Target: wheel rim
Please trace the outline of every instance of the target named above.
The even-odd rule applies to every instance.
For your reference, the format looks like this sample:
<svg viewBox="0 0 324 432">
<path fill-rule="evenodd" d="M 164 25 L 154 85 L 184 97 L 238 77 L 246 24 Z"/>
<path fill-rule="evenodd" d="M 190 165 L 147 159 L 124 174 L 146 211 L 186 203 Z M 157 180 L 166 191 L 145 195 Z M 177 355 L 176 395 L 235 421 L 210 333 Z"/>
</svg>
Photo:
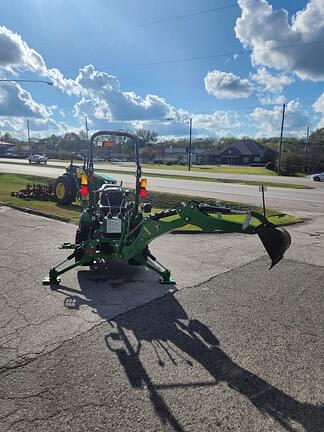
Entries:
<svg viewBox="0 0 324 432">
<path fill-rule="evenodd" d="M 62 199 L 64 198 L 65 192 L 65 187 L 63 183 L 58 183 L 56 186 L 56 194 L 57 198 L 61 200 Z"/>
</svg>

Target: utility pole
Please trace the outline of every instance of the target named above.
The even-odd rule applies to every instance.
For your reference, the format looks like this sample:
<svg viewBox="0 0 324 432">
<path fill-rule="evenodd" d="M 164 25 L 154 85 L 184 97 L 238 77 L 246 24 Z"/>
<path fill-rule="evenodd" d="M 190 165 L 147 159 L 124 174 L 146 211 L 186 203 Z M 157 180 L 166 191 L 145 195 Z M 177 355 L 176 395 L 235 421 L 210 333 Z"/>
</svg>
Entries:
<svg viewBox="0 0 324 432">
<path fill-rule="evenodd" d="M 87 115 L 85 119 L 86 127 L 86 135 L 87 145 L 89 141 L 89 135 L 88 131 L 89 133 L 88 124 L 88 119 Z"/>
<path fill-rule="evenodd" d="M 278 167 L 278 175 L 280 175 L 281 169 L 281 164 L 282 146 L 283 132 L 284 126 L 285 112 L 286 104 L 283 104 L 282 117 L 281 130 L 280 139 L 279 150 Z"/>
<path fill-rule="evenodd" d="M 192 118 L 190 118 L 189 121 L 189 141 L 188 158 L 188 170 L 191 171 L 192 157 Z"/>
<path fill-rule="evenodd" d="M 306 134 L 305 149 L 305 158 L 306 172 L 309 172 L 310 164 L 310 150 L 309 141 L 309 137 L 310 125 L 309 127 L 308 125 Z"/>
<path fill-rule="evenodd" d="M 89 141 L 88 131 L 89 131 L 88 127 L 87 116 L 85 116 L 85 123 L 86 139 L 87 153 L 86 164 L 86 168 L 89 169 L 90 152 Z"/>
<path fill-rule="evenodd" d="M 27 128 L 28 144 L 29 152 L 29 156 L 31 156 L 31 147 L 30 134 L 29 119 L 25 120 L 27 121 Z"/>
</svg>

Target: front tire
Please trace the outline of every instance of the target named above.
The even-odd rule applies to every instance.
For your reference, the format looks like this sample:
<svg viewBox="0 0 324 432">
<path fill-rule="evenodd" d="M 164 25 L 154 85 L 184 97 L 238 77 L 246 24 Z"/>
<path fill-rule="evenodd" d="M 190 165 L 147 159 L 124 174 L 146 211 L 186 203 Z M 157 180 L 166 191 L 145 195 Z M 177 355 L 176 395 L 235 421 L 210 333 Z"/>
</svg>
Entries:
<svg viewBox="0 0 324 432">
<path fill-rule="evenodd" d="M 70 205 L 76 198 L 76 186 L 74 180 L 70 177 L 66 175 L 63 175 L 56 179 L 54 188 L 55 198 L 58 203 L 62 205 Z"/>
<path fill-rule="evenodd" d="M 314 181 L 320 181 L 320 178 L 318 177 L 314 177 Z"/>
</svg>

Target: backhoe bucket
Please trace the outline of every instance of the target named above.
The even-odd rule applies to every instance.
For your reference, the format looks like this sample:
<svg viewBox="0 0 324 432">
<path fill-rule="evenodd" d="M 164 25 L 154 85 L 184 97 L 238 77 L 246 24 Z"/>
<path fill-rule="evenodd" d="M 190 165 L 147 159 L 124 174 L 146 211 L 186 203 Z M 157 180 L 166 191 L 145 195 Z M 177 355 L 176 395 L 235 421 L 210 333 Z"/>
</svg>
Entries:
<svg viewBox="0 0 324 432">
<path fill-rule="evenodd" d="M 291 243 L 291 238 L 289 233 L 285 229 L 281 227 L 277 227 L 271 224 L 267 225 L 265 224 L 261 224 L 255 229 L 260 238 L 272 262 L 271 263 L 270 269 L 276 265 L 283 257 L 286 251 L 289 247 Z"/>
</svg>

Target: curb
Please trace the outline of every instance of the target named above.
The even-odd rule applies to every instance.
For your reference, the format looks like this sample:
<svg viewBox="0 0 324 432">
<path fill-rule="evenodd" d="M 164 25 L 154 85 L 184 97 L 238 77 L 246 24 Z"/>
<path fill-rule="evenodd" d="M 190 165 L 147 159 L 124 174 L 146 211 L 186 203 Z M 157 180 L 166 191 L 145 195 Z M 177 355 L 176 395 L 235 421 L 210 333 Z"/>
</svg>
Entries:
<svg viewBox="0 0 324 432">
<path fill-rule="evenodd" d="M 16 210 L 35 215 L 45 217 L 49 219 L 57 220 L 62 222 L 69 223 L 70 223 L 70 219 L 61 216 L 49 214 L 45 212 L 40 211 L 24 207 L 20 207 L 13 204 L 6 203 L 4 202 L 0 202 L 0 206 L 5 206 Z"/>
</svg>

